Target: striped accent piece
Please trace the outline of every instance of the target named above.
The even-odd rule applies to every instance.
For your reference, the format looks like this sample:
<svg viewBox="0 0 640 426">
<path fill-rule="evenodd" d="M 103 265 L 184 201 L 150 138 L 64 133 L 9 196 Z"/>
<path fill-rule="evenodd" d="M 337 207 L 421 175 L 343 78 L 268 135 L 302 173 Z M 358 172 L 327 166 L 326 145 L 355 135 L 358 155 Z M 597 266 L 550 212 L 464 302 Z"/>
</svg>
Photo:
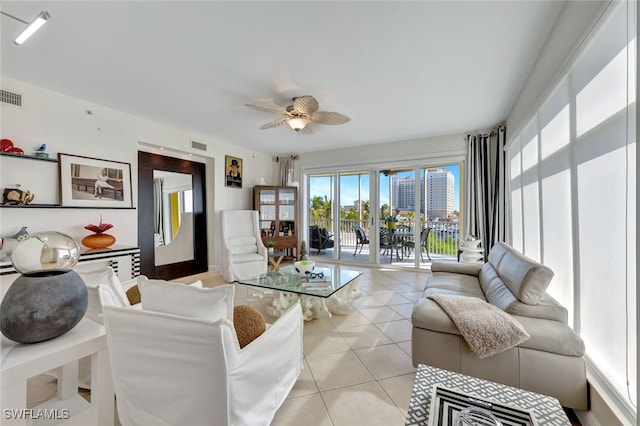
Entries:
<svg viewBox="0 0 640 426">
<path fill-rule="evenodd" d="M 132 270 L 131 271 L 131 277 L 134 278 L 139 276 L 140 274 L 140 255 L 139 250 L 138 252 L 132 255 L 132 259 L 131 266 Z"/>
<path fill-rule="evenodd" d="M 88 250 L 80 255 L 79 263 L 90 261 L 103 259 L 111 261 L 111 265 L 116 273 L 118 273 L 117 257 L 127 256 L 127 255 L 132 257 L 132 277 L 138 276 L 140 272 L 140 249 L 136 247 L 121 247 L 115 246 L 112 248 L 96 251 Z M 0 262 L 0 275 L 6 275 L 18 273 L 10 262 L 10 258 L 8 257 Z"/>
<path fill-rule="evenodd" d="M 499 409 L 506 425 L 530 425 L 567 426 L 571 425 L 557 399 L 547 396 L 476 378 L 424 365 L 420 365 L 417 371 L 412 394 L 406 419 L 406 426 L 416 426 L 450 424 L 461 409 L 473 405 L 485 408 L 488 402 Z M 439 395 L 437 389 L 443 389 Z M 470 398 L 477 400 L 471 403 Z"/>
<path fill-rule="evenodd" d="M 119 263 L 117 259 L 112 259 L 114 260 L 110 260 L 109 266 L 112 268 L 116 275 L 119 275 L 118 270 Z"/>
</svg>

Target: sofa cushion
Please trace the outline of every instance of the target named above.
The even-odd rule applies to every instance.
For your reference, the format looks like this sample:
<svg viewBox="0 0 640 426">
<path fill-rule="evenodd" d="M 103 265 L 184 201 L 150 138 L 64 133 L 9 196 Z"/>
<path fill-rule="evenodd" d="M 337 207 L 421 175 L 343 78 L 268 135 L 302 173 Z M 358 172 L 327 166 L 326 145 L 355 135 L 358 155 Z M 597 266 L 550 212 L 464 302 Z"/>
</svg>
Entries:
<svg viewBox="0 0 640 426">
<path fill-rule="evenodd" d="M 461 295 L 468 295 L 480 297 L 484 299 L 484 294 L 479 284 L 477 277 L 470 275 L 445 272 L 433 272 L 429 278 L 425 290 L 425 296 L 427 290 L 439 289 L 454 293 L 458 293 Z"/>
<path fill-rule="evenodd" d="M 237 254 L 233 255 L 233 263 L 235 264 L 253 262 L 264 262 L 265 258 L 259 254 L 255 252 L 251 253 Z"/>
<path fill-rule="evenodd" d="M 550 282 L 553 276 L 553 271 L 549 268 L 519 253 L 510 247 L 503 243 L 498 242 L 493 247 L 489 255 L 489 262 L 493 266 L 504 283 L 508 287 L 518 300 L 527 304 L 534 305 L 539 302 Z"/>
<path fill-rule="evenodd" d="M 435 261 L 432 263 L 431 270 L 433 272 L 449 272 L 470 275 L 478 277 L 482 265 L 469 263 L 458 263 L 442 261 Z"/>
<path fill-rule="evenodd" d="M 538 304 L 534 305 L 530 305 L 522 303 L 516 300 L 511 304 L 508 307 L 505 311 L 509 314 L 557 321 L 568 325 L 568 311 L 554 299 L 546 293 L 545 293 Z"/>
<path fill-rule="evenodd" d="M 454 295 L 433 295 L 429 297 L 437 302 L 453 321 L 471 350 L 475 355 L 482 359 L 495 355 L 518 345 L 530 337 L 519 322 L 511 315 L 480 298 Z"/>
<path fill-rule="evenodd" d="M 230 247 L 229 251 L 233 255 L 256 253 L 258 252 L 258 249 L 256 244 L 252 244 L 254 245 L 241 245 Z"/>
<path fill-rule="evenodd" d="M 583 341 L 571 328 L 564 324 L 557 321 L 521 316 L 513 316 L 518 321 L 530 335 L 529 339 L 520 344 L 521 347 L 559 354 L 569 356 L 583 356 L 585 352 L 585 346 Z"/>
<path fill-rule="evenodd" d="M 415 303 L 412 315 L 412 323 L 414 327 L 425 329 L 437 332 L 459 335 L 459 331 L 451 319 L 434 300 L 425 297 L 420 299 Z"/>
<path fill-rule="evenodd" d="M 251 245 L 255 246 L 257 243 L 256 237 L 252 236 L 238 236 L 234 237 L 229 237 L 228 242 L 229 247 L 233 248 L 234 247 Z"/>
</svg>

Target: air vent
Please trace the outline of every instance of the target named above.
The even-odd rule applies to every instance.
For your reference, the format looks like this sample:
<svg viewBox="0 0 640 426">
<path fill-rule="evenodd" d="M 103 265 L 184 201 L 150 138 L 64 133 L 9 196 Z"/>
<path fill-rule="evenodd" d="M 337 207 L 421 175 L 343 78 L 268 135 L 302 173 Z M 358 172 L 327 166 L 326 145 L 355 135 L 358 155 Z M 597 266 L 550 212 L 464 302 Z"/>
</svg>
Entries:
<svg viewBox="0 0 640 426">
<path fill-rule="evenodd" d="M 198 142 L 192 140 L 191 143 L 192 148 L 204 151 L 207 151 L 207 145 L 202 143 Z"/>
<path fill-rule="evenodd" d="M 17 93 L 8 91 L 3 89 L 0 89 L 0 101 L 3 103 L 9 104 L 15 106 L 21 107 L 22 105 L 22 95 Z"/>
</svg>

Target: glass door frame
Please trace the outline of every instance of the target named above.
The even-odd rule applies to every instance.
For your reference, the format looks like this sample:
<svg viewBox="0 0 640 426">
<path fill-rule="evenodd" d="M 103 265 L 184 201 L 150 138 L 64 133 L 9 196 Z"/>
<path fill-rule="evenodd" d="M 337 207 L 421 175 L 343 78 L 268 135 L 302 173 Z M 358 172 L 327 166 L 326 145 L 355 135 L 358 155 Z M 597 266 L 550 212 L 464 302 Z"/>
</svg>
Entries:
<svg viewBox="0 0 640 426">
<path fill-rule="evenodd" d="M 369 262 L 365 265 L 384 266 L 395 266 L 380 262 L 379 238 L 380 226 L 380 175 L 383 170 L 396 169 L 413 170 L 415 182 L 419 182 L 421 170 L 456 164 L 460 167 L 459 207 L 460 239 L 463 235 L 465 188 L 465 177 L 466 155 L 458 153 L 451 153 L 444 155 L 402 161 L 376 162 L 337 166 L 313 167 L 301 167 L 301 173 L 303 180 L 303 191 L 301 195 L 302 217 L 302 223 L 304 227 L 303 240 L 309 241 L 308 233 L 310 222 L 309 212 L 310 192 L 310 177 L 320 174 L 333 175 L 332 184 L 332 228 L 331 232 L 334 236 L 334 251 L 330 260 L 334 262 L 340 262 L 339 252 L 342 248 L 339 236 L 340 212 L 340 175 L 345 172 L 364 173 L 369 173 L 370 231 L 368 236 L 370 249 Z M 420 229 L 420 203 L 416 202 L 414 213 L 414 229 Z M 415 256 L 413 269 L 421 269 L 420 257 Z M 420 200 L 420 184 L 414 187 L 416 200 Z M 425 220 L 427 214 L 425 210 Z"/>
</svg>

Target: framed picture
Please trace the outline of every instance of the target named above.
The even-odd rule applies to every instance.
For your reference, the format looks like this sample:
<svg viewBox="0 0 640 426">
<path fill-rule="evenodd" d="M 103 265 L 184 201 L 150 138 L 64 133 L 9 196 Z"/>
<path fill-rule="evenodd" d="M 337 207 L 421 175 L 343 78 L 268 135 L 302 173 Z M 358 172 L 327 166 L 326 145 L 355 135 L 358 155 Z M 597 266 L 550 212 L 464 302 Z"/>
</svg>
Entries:
<svg viewBox="0 0 640 426">
<path fill-rule="evenodd" d="M 104 207 L 115 208 L 132 208 L 131 167 L 129 163 L 112 161 L 59 153 L 59 157 L 60 190 L 61 206 L 89 207 L 98 208 Z"/>
<path fill-rule="evenodd" d="M 225 184 L 227 187 L 242 188 L 242 159 L 226 155 L 225 158 Z"/>
</svg>

